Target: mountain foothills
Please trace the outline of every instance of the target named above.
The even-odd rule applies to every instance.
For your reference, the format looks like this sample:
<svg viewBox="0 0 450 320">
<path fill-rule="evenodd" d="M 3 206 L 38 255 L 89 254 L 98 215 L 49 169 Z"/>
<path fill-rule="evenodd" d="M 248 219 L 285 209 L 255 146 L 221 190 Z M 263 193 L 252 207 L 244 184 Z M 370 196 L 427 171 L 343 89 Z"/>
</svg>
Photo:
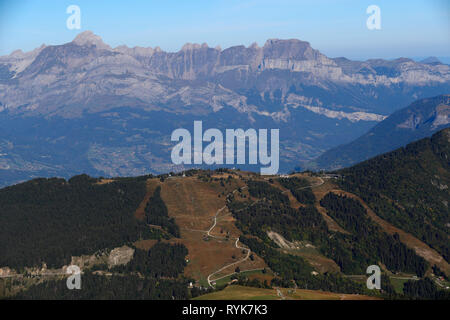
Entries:
<svg viewBox="0 0 450 320">
<path fill-rule="evenodd" d="M 441 95 L 436 97 L 423 99 L 416 101 L 407 107 L 397 111 L 378 124 L 368 132 L 349 144 L 339 146 L 327 151 L 316 159 L 304 166 L 306 168 L 322 169 L 331 170 L 349 166 L 386 152 L 391 151 L 419 139 L 431 136 L 435 132 L 447 127 L 450 125 L 450 95 Z"/>
<path fill-rule="evenodd" d="M 188 168 L 173 165 L 170 160 L 171 141 L 170 134 L 175 128 L 192 128 L 194 120 L 202 120 L 205 128 L 249 128 L 280 129 L 280 169 L 286 172 L 315 158 L 328 149 L 350 142 L 362 135 L 393 112 L 421 98 L 450 92 L 450 66 L 438 62 L 416 62 L 409 59 L 353 61 L 343 58 L 329 58 L 311 47 L 307 41 L 270 39 L 261 47 L 256 44 L 223 49 L 188 43 L 179 52 L 164 52 L 159 48 L 125 47 L 111 48 L 90 31 L 79 34 L 72 42 L 61 45 L 44 45 L 30 52 L 16 51 L 9 55 L 0 57 L 0 184 L 4 186 L 40 176 L 60 176 L 65 178 L 82 173 L 98 176 L 133 176 L 183 170 Z M 250 165 L 241 169 L 254 170 Z"/>
<path fill-rule="evenodd" d="M 373 209 L 376 214 L 402 229 L 414 235 L 419 239 L 427 243 L 440 253 L 448 261 L 450 257 L 449 229 L 450 225 L 449 207 L 450 195 L 449 191 L 450 179 L 450 127 L 435 134 L 430 138 L 426 138 L 389 153 L 381 155 L 350 168 L 339 171 L 344 177 L 340 182 L 342 188 L 359 196 Z"/>
<path fill-rule="evenodd" d="M 206 170 L 193 169 L 179 173 L 108 179 L 81 175 L 68 179 L 36 179 L 0 190 L 0 295 L 7 298 L 36 299 L 237 299 L 449 299 L 449 236 L 450 132 L 448 128 L 407 146 L 331 174 L 298 173 L 282 176 L 261 176 L 255 173 L 228 169 Z M 67 290 L 65 274 L 70 263 L 82 269 L 82 290 Z M 382 269 L 381 290 L 369 290 L 366 286 L 366 267 L 376 264 Z"/>
</svg>

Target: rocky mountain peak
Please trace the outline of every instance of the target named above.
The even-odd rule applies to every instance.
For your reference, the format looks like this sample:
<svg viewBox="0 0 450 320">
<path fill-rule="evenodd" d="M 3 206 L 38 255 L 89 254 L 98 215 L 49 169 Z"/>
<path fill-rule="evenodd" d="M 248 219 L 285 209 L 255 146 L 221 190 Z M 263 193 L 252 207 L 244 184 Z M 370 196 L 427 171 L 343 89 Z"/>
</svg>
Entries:
<svg viewBox="0 0 450 320">
<path fill-rule="evenodd" d="M 296 39 L 289 39 L 285 40 L 277 39 L 270 39 L 266 41 L 263 47 L 265 57 L 276 59 L 283 59 L 306 60 L 312 60 L 316 59 L 319 53 L 311 47 L 309 42 L 303 41 Z"/>
<path fill-rule="evenodd" d="M 437 57 L 431 56 L 429 57 L 428 57 L 420 61 L 420 63 L 429 64 L 442 64 L 442 63 Z"/>
<path fill-rule="evenodd" d="M 200 44 L 202 45 L 195 43 L 187 43 L 182 47 L 181 51 L 189 51 L 193 50 L 209 48 L 207 44 L 206 43 Z"/>
<path fill-rule="evenodd" d="M 17 56 L 21 56 L 25 53 L 21 50 L 19 49 L 14 51 L 9 55 L 12 57 Z"/>
<path fill-rule="evenodd" d="M 81 46 L 90 45 L 94 45 L 99 49 L 111 49 L 110 46 L 104 43 L 101 37 L 95 34 L 91 31 L 86 31 L 77 35 L 72 42 L 76 44 Z"/>
<path fill-rule="evenodd" d="M 259 47 L 257 42 L 253 42 L 249 47 L 249 48 L 254 49 L 260 49 L 260 47 Z"/>
</svg>

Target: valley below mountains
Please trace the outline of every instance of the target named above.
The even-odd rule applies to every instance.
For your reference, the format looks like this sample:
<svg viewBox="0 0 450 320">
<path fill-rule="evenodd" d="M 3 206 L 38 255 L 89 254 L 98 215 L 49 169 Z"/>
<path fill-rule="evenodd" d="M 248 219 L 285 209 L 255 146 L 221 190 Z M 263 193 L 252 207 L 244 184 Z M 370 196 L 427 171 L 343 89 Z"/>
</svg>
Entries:
<svg viewBox="0 0 450 320">
<path fill-rule="evenodd" d="M 186 44 L 179 52 L 166 52 L 158 48 L 129 47 L 123 46 L 112 48 L 91 32 L 87 31 L 80 34 L 71 42 L 59 45 L 44 45 L 30 52 L 15 51 L 9 55 L 0 57 L 0 187 L 37 177 L 68 177 L 83 173 L 102 177 L 134 176 L 184 170 L 190 168 L 171 164 L 170 151 L 174 144 L 170 139 L 171 132 L 178 128 L 192 129 L 193 121 L 202 120 L 206 128 L 280 129 L 280 172 L 288 172 L 296 168 L 306 168 L 311 161 L 332 148 L 349 143 L 363 135 L 394 112 L 419 99 L 450 93 L 450 66 L 440 63 L 416 62 L 410 59 L 352 61 L 345 58 L 330 58 L 312 48 L 308 42 L 294 39 L 286 40 L 270 39 L 261 47 L 256 44 L 246 47 L 241 45 L 224 49 L 209 47 L 205 44 Z M 239 167 L 246 170 L 258 170 L 249 165 Z"/>
</svg>

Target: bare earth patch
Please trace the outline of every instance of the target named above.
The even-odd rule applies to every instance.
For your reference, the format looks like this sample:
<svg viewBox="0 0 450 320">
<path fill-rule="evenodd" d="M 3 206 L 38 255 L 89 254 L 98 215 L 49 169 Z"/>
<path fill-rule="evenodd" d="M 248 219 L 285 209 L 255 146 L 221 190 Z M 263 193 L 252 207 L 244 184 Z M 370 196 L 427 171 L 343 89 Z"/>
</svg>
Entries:
<svg viewBox="0 0 450 320">
<path fill-rule="evenodd" d="M 270 289 L 247 287 L 236 285 L 226 286 L 224 290 L 207 294 L 194 299 L 197 300 L 275 300 L 279 300 L 283 298 L 278 295 L 277 289 Z M 322 291 L 298 289 L 278 288 L 286 300 L 381 300 L 378 298 L 363 295 L 351 294 L 342 294 Z"/>
<path fill-rule="evenodd" d="M 244 255 L 241 249 L 235 248 L 235 239 L 240 236 L 240 231 L 235 227 L 233 218 L 226 207 L 226 194 L 240 187 L 244 187 L 245 183 L 240 180 L 232 179 L 230 183 L 225 182 L 223 187 L 219 181 L 213 181 L 205 182 L 195 176 L 181 178 L 175 177 L 167 180 L 161 184 L 161 195 L 169 211 L 169 216 L 175 219 L 180 228 L 181 238 L 177 240 L 185 245 L 189 251 L 189 262 L 185 270 L 185 275 L 204 282 L 208 276 L 222 267 L 240 260 Z M 254 267 L 265 267 L 263 260 L 258 257 L 255 261 L 238 264 L 242 271 Z M 212 228 L 216 214 L 218 220 L 208 236 L 206 232 Z M 236 265 L 230 270 L 223 270 L 230 273 L 234 272 Z M 217 176 L 227 178 L 228 174 Z M 217 195 L 225 192 L 221 197 Z"/>
<path fill-rule="evenodd" d="M 145 208 L 149 200 L 149 199 L 153 194 L 155 190 L 159 184 L 159 180 L 155 178 L 153 179 L 148 179 L 146 182 L 146 190 L 147 190 L 146 194 L 144 198 L 137 209 L 135 213 L 135 217 L 139 220 L 143 221 L 145 217 Z"/>
</svg>

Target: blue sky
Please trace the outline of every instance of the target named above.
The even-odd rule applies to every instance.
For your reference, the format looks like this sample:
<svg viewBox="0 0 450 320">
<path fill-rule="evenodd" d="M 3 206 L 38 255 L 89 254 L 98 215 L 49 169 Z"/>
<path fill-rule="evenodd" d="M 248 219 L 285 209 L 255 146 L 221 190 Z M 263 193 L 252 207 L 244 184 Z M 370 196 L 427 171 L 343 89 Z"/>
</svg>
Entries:
<svg viewBox="0 0 450 320">
<path fill-rule="evenodd" d="M 268 38 L 296 38 L 310 42 L 312 46 L 331 57 L 344 56 L 355 59 L 377 58 L 440 56 L 450 57 L 450 1 L 446 0 L 369 0 L 279 0 L 275 1 L 261 0 L 161 0 L 128 0 L 124 1 L 106 0 L 0 0 L 0 55 L 8 54 L 17 49 L 28 51 L 43 44 L 60 44 L 71 41 L 80 31 L 90 30 L 102 37 L 104 41 L 114 47 L 120 45 L 153 47 L 158 46 L 167 51 L 178 51 L 185 42 L 200 43 L 206 42 L 213 47 L 219 45 L 223 48 L 240 44 L 249 45 L 255 41 L 261 46 Z M 366 26 L 366 8 L 373 4 L 381 8 L 381 30 L 368 30 Z M 70 30 L 66 28 L 67 13 L 66 8 L 73 4 L 81 8 L 81 30 Z"/>
</svg>

